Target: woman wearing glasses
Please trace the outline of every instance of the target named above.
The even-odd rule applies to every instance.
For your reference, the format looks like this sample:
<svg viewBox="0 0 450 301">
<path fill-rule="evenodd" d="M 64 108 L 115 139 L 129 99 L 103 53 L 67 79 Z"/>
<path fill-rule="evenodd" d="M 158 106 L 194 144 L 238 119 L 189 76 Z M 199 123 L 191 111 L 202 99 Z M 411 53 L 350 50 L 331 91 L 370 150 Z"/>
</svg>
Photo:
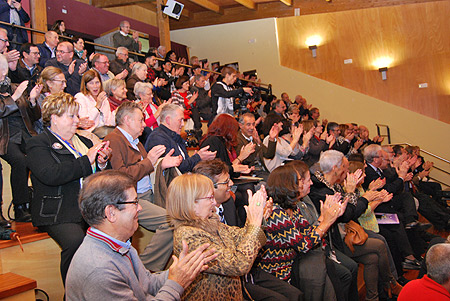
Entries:
<svg viewBox="0 0 450 301">
<path fill-rule="evenodd" d="M 247 221 L 244 228 L 230 227 L 220 222 L 219 216 L 215 213 L 216 203 L 213 182 L 204 175 L 196 174 L 183 174 L 173 180 L 169 187 L 167 198 L 167 212 L 175 228 L 174 235 L 174 252 L 177 257 L 186 243 L 191 251 L 205 243 L 209 243 L 211 249 L 215 249 L 219 256 L 214 260 L 210 262 L 208 270 L 200 274 L 185 291 L 182 297 L 183 300 L 243 300 L 240 278 L 238 277 L 248 273 L 253 264 L 259 249 L 265 244 L 266 239 L 261 224 L 267 197 L 264 187 L 253 195 L 249 192 L 249 204 L 246 208 L 247 212 Z"/>
<path fill-rule="evenodd" d="M 78 126 L 79 118 L 78 119 L 79 104 L 68 93 L 60 92 L 46 97 L 42 105 L 43 122 L 45 127 L 43 133 L 30 139 L 27 145 L 27 165 L 31 171 L 31 177 L 34 189 L 34 196 L 32 201 L 31 210 L 33 225 L 38 227 L 42 231 L 47 232 L 58 244 L 61 248 L 61 275 L 64 283 L 70 262 L 75 252 L 85 236 L 86 226 L 78 207 L 78 194 L 84 177 L 106 168 L 111 152 L 108 141 L 93 145 L 92 141 L 75 133 Z"/>
</svg>

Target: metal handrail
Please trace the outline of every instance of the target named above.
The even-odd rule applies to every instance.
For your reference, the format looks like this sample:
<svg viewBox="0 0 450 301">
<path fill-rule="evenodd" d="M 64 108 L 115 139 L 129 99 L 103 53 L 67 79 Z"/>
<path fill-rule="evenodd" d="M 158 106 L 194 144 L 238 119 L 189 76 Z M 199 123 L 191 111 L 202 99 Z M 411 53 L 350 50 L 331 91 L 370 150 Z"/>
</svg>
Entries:
<svg viewBox="0 0 450 301">
<path fill-rule="evenodd" d="M 390 133 L 390 129 L 388 125 L 380 124 L 376 124 L 377 130 L 377 135 L 381 137 L 387 137 L 388 139 L 388 144 L 392 143 L 391 142 Z M 382 135 L 380 132 L 380 127 L 386 127 L 387 133 L 386 135 Z"/>
<path fill-rule="evenodd" d="M 18 28 L 45 35 L 45 32 L 43 31 L 32 28 L 9 23 L 7 22 L 0 21 L 0 24 L 10 26 L 13 28 Z M 117 50 L 117 48 L 88 41 L 85 41 L 85 44 L 89 44 L 94 46 L 99 47 L 105 48 L 111 50 Z M 241 79 L 247 82 L 259 85 L 271 87 L 271 84 L 269 84 L 243 79 Z M 193 68 L 191 67 L 193 66 L 174 61 L 170 61 L 174 64 L 189 68 Z M 221 75 L 221 74 L 222 73 L 211 70 L 201 68 L 203 69 L 200 70 L 210 73 Z M 129 51 L 129 53 L 135 55 L 143 57 L 145 57 L 145 54 Z M 65 39 L 69 39 L 69 37 L 65 36 L 59 35 L 60 38 Z M 154 57 L 158 60 L 161 61 L 165 61 L 165 59 L 157 57 Z M 19 44 L 21 43 L 17 43 L 15 44 Z"/>
</svg>

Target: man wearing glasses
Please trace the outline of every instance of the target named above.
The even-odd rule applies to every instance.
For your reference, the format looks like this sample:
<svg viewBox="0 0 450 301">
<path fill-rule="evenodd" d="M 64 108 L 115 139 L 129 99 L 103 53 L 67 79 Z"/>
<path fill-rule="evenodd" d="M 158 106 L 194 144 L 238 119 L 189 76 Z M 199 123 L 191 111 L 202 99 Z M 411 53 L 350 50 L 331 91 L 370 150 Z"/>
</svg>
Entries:
<svg viewBox="0 0 450 301">
<path fill-rule="evenodd" d="M 82 60 L 73 58 L 74 54 L 73 47 L 72 43 L 65 41 L 59 43 L 56 50 L 56 58 L 51 59 L 46 62 L 45 67 L 49 66 L 53 66 L 58 68 L 62 70 L 66 79 L 67 83 L 66 92 L 74 96 L 74 95 L 80 91 L 81 79 L 82 75 L 87 69 L 87 62 Z"/>
<path fill-rule="evenodd" d="M 208 269 L 206 263 L 218 256 L 213 251 L 205 251 L 209 244 L 205 244 L 188 254 L 188 249 L 185 243 L 179 258 L 173 257 L 174 261 L 170 269 L 158 274 L 153 274 L 146 270 L 139 258 L 137 252 L 131 245 L 130 238 L 138 228 L 138 216 L 142 208 L 138 200 L 135 187 L 136 182 L 125 174 L 118 171 L 111 170 L 104 172 L 96 173 L 85 180 L 80 194 L 79 203 L 83 217 L 90 226 L 86 236 L 72 260 L 68 273 L 66 284 L 66 300 L 179 300 L 186 287 L 197 277 L 199 273 Z"/>
<path fill-rule="evenodd" d="M 30 82 L 27 88 L 28 92 L 35 86 L 38 79 L 43 68 L 38 65 L 40 57 L 40 53 L 38 47 L 35 45 L 30 43 L 26 43 L 21 46 L 20 51 L 21 58 L 18 63 L 16 71 L 10 71 L 9 76 L 13 84 L 14 83 L 20 83 L 25 80 L 27 80 Z"/>
<path fill-rule="evenodd" d="M 3 28 L 0 28 L 0 54 L 2 54 L 7 58 L 9 71 L 10 70 L 16 70 L 18 60 L 20 56 L 20 53 L 16 50 L 14 49 L 10 51 L 8 51 L 8 47 L 10 46 L 7 34 L 7 30 Z"/>
<path fill-rule="evenodd" d="M 128 74 L 128 70 L 124 69 L 123 71 L 116 75 L 109 70 L 110 61 L 109 60 L 107 56 L 103 54 L 98 53 L 93 56 L 92 61 L 93 70 L 94 68 L 100 74 L 103 85 L 105 85 L 105 82 L 109 80 L 114 78 L 121 79 L 125 79 Z"/>
</svg>

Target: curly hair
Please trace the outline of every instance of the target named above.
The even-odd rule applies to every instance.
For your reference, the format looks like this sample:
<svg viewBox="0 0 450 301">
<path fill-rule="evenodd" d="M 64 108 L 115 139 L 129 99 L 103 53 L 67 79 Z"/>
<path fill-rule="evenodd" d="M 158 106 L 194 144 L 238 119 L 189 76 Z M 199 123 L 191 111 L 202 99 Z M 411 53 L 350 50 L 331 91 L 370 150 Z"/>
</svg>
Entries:
<svg viewBox="0 0 450 301">
<path fill-rule="evenodd" d="M 299 188 L 300 177 L 296 169 L 291 165 L 286 165 L 278 167 L 271 172 L 267 182 L 267 191 L 269 196 L 272 197 L 274 203 L 276 203 L 284 209 L 295 209 L 298 200 L 300 195 Z"/>
<path fill-rule="evenodd" d="M 207 133 L 203 139 L 201 140 L 200 145 L 204 141 L 211 136 L 216 136 L 221 137 L 225 139 L 226 148 L 231 149 L 237 145 L 237 135 L 239 128 L 239 124 L 237 120 L 232 116 L 228 114 L 219 114 L 214 120 L 209 127 Z"/>
</svg>

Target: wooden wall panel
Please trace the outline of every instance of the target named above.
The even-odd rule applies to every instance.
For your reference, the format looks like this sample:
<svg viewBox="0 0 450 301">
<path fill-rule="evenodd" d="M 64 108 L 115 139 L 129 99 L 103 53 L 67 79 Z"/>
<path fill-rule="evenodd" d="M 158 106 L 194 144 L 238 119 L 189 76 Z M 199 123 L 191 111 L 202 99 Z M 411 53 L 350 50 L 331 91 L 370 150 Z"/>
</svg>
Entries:
<svg viewBox="0 0 450 301">
<path fill-rule="evenodd" d="M 366 9 L 277 19 L 279 51 L 281 65 L 300 71 L 371 96 L 450 124 L 450 18 L 450 0 L 425 3 Z M 380 73 L 372 64 L 379 56 L 390 56 L 393 61 L 387 72 L 388 79 L 382 82 Z M 317 50 L 317 58 L 312 58 L 310 51 L 304 43 L 307 37 L 316 34 L 322 36 L 323 41 Z M 428 89 L 419 89 L 418 84 L 428 82 Z M 352 58 L 353 64 L 345 65 L 343 60 Z"/>
</svg>

